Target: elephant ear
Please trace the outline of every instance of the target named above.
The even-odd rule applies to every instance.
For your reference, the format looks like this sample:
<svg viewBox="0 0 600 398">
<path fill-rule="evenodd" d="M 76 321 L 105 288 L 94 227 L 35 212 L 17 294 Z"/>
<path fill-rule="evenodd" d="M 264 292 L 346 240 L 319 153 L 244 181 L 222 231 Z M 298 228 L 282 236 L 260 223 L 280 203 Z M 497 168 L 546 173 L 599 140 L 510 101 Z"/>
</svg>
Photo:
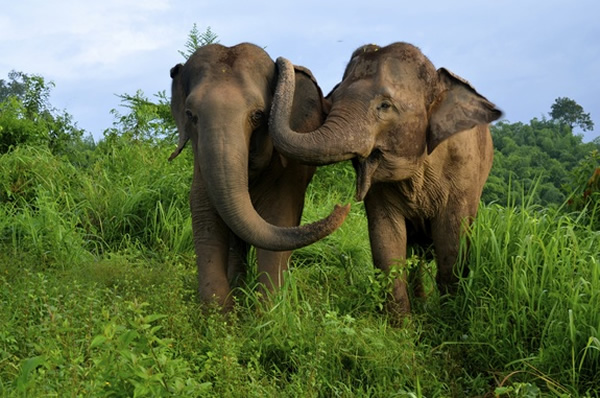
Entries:
<svg viewBox="0 0 600 398">
<path fill-rule="evenodd" d="M 303 66 L 298 65 L 294 65 L 294 70 L 296 74 L 300 74 L 308 78 L 314 85 L 318 93 L 318 96 L 321 100 L 321 108 L 325 115 L 327 115 L 331 108 L 331 102 L 325 99 L 323 95 L 322 90 L 319 85 L 316 79 L 312 73 L 309 69 Z"/>
<path fill-rule="evenodd" d="M 427 135 L 428 155 L 443 141 L 454 134 L 474 127 L 481 124 L 487 124 L 501 117 L 502 113 L 495 105 L 482 96 L 465 80 L 455 75 L 443 67 L 437 70 L 440 88 L 429 110 L 429 125 Z"/>
<path fill-rule="evenodd" d="M 174 152 L 170 156 L 168 160 L 171 161 L 179 155 L 185 146 L 189 138 L 185 128 L 185 123 L 182 118 L 183 106 L 184 106 L 183 91 L 179 76 L 183 64 L 178 64 L 170 69 L 170 75 L 173 80 L 172 83 L 172 87 L 171 110 L 177 126 L 179 136 L 178 145 Z"/>
</svg>

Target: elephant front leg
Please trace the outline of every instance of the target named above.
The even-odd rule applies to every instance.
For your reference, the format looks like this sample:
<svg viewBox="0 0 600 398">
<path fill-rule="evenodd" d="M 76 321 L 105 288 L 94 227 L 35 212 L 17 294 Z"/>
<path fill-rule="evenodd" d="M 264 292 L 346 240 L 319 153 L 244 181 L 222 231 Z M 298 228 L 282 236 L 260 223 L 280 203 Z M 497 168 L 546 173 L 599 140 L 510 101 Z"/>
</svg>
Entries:
<svg viewBox="0 0 600 398">
<path fill-rule="evenodd" d="M 229 246 L 229 229 L 212 207 L 202 186 L 195 175 L 190 196 L 190 204 L 196 257 L 199 295 L 201 300 L 206 303 L 217 303 L 225 312 L 232 307 L 232 300 L 230 296 L 230 287 L 227 274 L 227 270 Z"/>
<path fill-rule="evenodd" d="M 466 250 L 461 258 L 459 258 L 461 238 L 465 233 L 471 223 L 472 217 L 464 211 L 455 209 L 452 211 L 447 211 L 440 217 L 432 222 L 432 237 L 434 245 L 437 267 L 436 283 L 441 294 L 451 293 L 455 293 L 459 280 L 459 276 L 456 269 L 460 260 L 462 263 L 462 277 L 468 275 L 468 265 L 466 261 Z M 466 242 L 465 250 L 468 249 L 468 242 Z"/>
<path fill-rule="evenodd" d="M 369 235 L 374 265 L 383 271 L 386 275 L 390 275 L 394 265 L 399 266 L 398 273 L 392 280 L 392 289 L 387 304 L 389 312 L 401 317 L 409 314 L 411 309 L 407 286 L 407 272 L 405 265 L 407 239 L 406 222 L 403 216 L 388 199 L 384 188 L 379 185 L 372 187 L 365 199 L 365 207 L 367 212 Z"/>
<path fill-rule="evenodd" d="M 268 251 L 261 249 L 257 249 L 257 260 L 259 273 L 258 278 L 260 289 L 264 292 L 273 290 L 282 286 L 284 281 L 284 273 L 288 267 L 288 261 L 291 255 L 291 251 L 279 252 Z"/>
<path fill-rule="evenodd" d="M 314 167 L 302 165 L 295 161 L 288 160 L 285 167 L 280 163 L 279 158 L 275 158 L 270 172 L 263 175 L 261 180 L 252 191 L 254 201 L 261 216 L 271 224 L 284 227 L 292 227 L 300 224 L 303 209 L 306 188 L 314 172 Z M 259 281 L 261 288 L 269 291 L 281 287 L 284 281 L 284 274 L 288 267 L 288 262 L 293 251 L 270 251 L 262 249 L 257 249 L 257 259 L 259 275 Z"/>
</svg>

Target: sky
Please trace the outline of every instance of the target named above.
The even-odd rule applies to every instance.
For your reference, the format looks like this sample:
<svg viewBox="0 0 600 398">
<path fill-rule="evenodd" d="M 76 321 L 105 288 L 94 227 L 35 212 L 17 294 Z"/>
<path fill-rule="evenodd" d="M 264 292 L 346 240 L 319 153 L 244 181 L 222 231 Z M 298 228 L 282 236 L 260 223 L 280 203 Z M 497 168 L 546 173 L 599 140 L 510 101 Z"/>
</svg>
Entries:
<svg viewBox="0 0 600 398">
<path fill-rule="evenodd" d="M 0 6 L 0 79 L 6 79 L 11 70 L 40 75 L 55 84 L 50 99 L 52 105 L 71 114 L 79 127 L 92 134 L 97 142 L 105 129 L 112 127 L 114 119 L 111 109 L 124 113 L 118 94 L 135 94 L 139 89 L 150 98 L 163 90 L 170 96 L 170 67 L 185 61 L 179 51 L 184 50 L 188 35 L 195 23 L 201 33 L 208 27 L 217 35 L 220 43 L 229 46 L 249 41 L 264 48 L 274 60 L 282 55 L 296 64 L 308 67 L 316 77 L 324 93 L 328 93 L 340 80 L 351 53 L 361 45 L 371 43 L 382 45 L 402 41 L 417 45 L 436 67 L 444 67 L 466 79 L 483 95 L 504 111 L 504 121 L 529 123 L 530 119 L 547 117 L 556 98 L 567 97 L 576 101 L 591 115 L 596 131 L 586 132 L 576 129 L 588 142 L 600 135 L 600 3 L 596 0 L 434 0 L 424 1 L 382 0 L 371 2 L 348 0 L 344 1 L 222 0 L 110 0 L 94 1 L 72 0 L 23 0 L 6 2 Z"/>
</svg>

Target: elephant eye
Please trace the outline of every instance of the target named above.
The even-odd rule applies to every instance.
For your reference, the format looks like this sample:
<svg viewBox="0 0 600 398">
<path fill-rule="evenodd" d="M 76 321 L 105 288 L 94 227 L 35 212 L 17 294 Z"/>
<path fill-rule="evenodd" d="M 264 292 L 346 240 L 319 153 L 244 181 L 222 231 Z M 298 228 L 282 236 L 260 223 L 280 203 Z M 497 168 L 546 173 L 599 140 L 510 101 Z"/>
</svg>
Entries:
<svg viewBox="0 0 600 398">
<path fill-rule="evenodd" d="M 185 111 L 186 116 L 191 122 L 196 123 L 198 119 L 197 116 L 195 116 L 191 110 L 187 109 Z"/>
<path fill-rule="evenodd" d="M 381 110 L 385 111 L 391 108 L 392 108 L 392 103 L 388 100 L 384 100 L 379 104 L 378 109 L 378 110 L 382 111 Z"/>
<path fill-rule="evenodd" d="M 262 124 L 265 118 L 265 114 L 264 111 L 260 110 L 255 110 L 251 115 L 251 121 L 253 125 L 253 126 L 257 127 Z"/>
</svg>

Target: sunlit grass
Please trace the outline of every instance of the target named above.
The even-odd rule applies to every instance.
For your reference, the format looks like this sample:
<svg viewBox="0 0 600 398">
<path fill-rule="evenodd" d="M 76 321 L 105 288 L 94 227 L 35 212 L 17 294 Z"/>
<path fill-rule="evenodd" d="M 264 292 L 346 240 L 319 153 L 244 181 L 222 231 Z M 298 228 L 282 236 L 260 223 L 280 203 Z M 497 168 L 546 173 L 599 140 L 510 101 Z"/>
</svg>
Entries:
<svg viewBox="0 0 600 398">
<path fill-rule="evenodd" d="M 600 368 L 600 351 L 596 343 L 600 335 L 600 265 L 598 261 L 600 249 L 600 234 L 576 223 L 573 218 L 556 210 L 539 208 L 532 206 L 517 208 L 492 207 L 483 208 L 472 232 L 471 277 L 462 284 L 462 294 L 457 296 L 458 317 L 471 320 L 464 330 L 465 343 L 472 342 L 476 346 L 470 358 L 474 366 L 504 372 L 523 368 L 536 369 L 549 379 L 572 388 L 584 390 L 596 383 Z"/>
<path fill-rule="evenodd" d="M 189 158 L 166 163 L 167 149 L 123 146 L 92 159 L 88 168 L 78 169 L 44 151 L 18 150 L 0 158 L 0 396 L 270 396 L 410 396 L 598 396 L 600 365 L 600 234 L 576 214 L 533 206 L 526 198 L 508 207 L 483 206 L 471 232 L 470 273 L 454 296 L 438 297 L 430 277 L 426 278 L 431 294 L 400 327 L 382 310 L 387 288 L 385 276 L 373 269 L 363 205 L 353 202 L 354 176 L 349 164 L 320 168 L 308 191 L 303 223 L 326 216 L 336 203 L 352 203 L 352 209 L 343 227 L 322 241 L 294 253 L 283 289 L 265 297 L 256 287 L 255 259 L 251 256 L 248 284 L 235 292 L 237 308 L 227 317 L 198 303 L 190 217 L 187 199 L 189 188 Z M 436 265 L 414 258 L 410 262 L 423 264 L 432 273 Z"/>
</svg>

